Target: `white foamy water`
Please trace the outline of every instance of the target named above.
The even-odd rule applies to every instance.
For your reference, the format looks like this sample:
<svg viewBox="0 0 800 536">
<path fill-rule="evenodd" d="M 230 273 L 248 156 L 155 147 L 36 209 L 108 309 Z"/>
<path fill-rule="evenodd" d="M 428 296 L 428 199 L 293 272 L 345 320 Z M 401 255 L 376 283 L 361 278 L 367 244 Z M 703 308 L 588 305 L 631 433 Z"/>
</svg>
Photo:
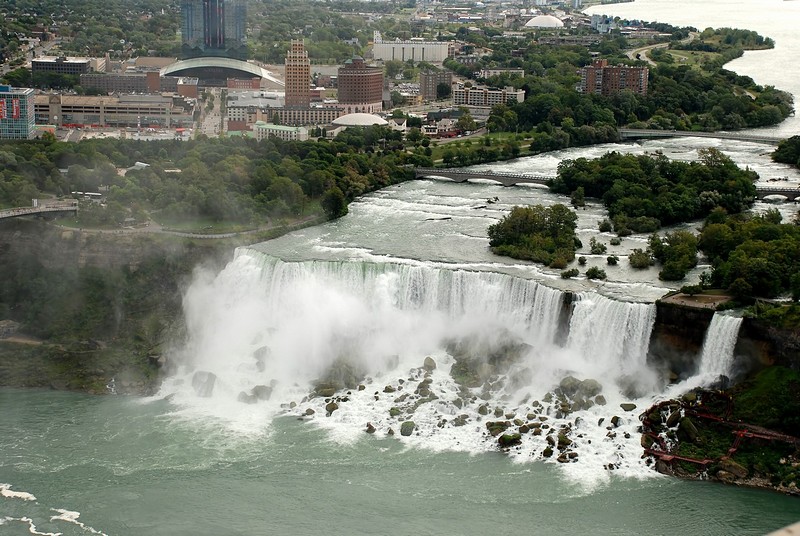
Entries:
<svg viewBox="0 0 800 536">
<path fill-rule="evenodd" d="M 703 346 L 698 375 L 713 379 L 721 375 L 731 377 L 735 371 L 733 370 L 734 360 L 734 351 L 743 318 L 721 313 L 715 313 L 706 334 Z"/>
</svg>

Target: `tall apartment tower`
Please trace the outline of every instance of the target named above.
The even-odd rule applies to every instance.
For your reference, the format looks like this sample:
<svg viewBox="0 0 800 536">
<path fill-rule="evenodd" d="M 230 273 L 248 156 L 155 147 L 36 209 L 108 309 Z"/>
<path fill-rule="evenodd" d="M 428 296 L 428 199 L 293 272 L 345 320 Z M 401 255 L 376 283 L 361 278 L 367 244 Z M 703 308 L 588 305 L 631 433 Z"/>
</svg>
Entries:
<svg viewBox="0 0 800 536">
<path fill-rule="evenodd" d="M 615 94 L 624 90 L 628 90 L 641 95 L 646 95 L 648 90 L 648 83 L 649 69 L 645 67 L 633 67 L 622 65 L 610 66 L 606 59 L 594 60 L 592 65 L 582 68 L 579 72 L 581 80 L 577 88 L 580 93 L 594 93 L 606 96 Z"/>
<path fill-rule="evenodd" d="M 285 106 L 296 108 L 308 108 L 310 104 L 310 61 L 302 40 L 292 40 L 290 47 L 285 60 Z"/>
<path fill-rule="evenodd" d="M 244 46 L 246 18 L 246 0 L 182 0 L 181 4 L 182 18 L 182 38 L 184 47 L 198 51 L 213 53 L 233 49 L 237 49 Z"/>
</svg>

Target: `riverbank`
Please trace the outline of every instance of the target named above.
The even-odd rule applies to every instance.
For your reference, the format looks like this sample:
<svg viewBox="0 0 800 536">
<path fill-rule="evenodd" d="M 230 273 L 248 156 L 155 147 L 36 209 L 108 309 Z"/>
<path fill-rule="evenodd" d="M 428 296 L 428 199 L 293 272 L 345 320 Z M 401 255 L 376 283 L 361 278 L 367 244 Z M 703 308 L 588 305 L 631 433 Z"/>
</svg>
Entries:
<svg viewBox="0 0 800 536">
<path fill-rule="evenodd" d="M 800 373 L 783 367 L 774 366 L 765 369 L 737 386 L 724 390 L 697 390 L 686 393 L 681 398 L 660 402 L 642 414 L 642 446 L 658 472 L 690 480 L 713 480 L 728 484 L 765 489 L 800 497 L 798 485 L 800 473 L 800 425 Z"/>
</svg>

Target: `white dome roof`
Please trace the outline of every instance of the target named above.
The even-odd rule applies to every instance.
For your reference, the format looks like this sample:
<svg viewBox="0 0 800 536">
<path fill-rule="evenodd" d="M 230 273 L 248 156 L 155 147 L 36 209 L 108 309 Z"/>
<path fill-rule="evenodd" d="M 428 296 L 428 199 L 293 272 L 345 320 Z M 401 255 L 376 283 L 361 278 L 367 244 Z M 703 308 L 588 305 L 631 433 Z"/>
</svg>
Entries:
<svg viewBox="0 0 800 536">
<path fill-rule="evenodd" d="M 365 113 L 352 113 L 339 117 L 331 123 L 337 126 L 360 126 L 383 125 L 388 125 L 387 121 L 376 115 Z"/>
<path fill-rule="evenodd" d="M 529 20 L 525 25 L 526 27 L 531 28 L 559 28 L 564 26 L 564 23 L 559 19 L 551 15 L 539 15 Z"/>
</svg>

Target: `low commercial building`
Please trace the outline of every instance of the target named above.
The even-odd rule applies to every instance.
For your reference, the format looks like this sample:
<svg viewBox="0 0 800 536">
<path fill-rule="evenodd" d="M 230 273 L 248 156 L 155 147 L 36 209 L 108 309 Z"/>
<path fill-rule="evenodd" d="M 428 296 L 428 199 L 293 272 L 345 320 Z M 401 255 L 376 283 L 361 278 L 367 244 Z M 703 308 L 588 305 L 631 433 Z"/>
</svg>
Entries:
<svg viewBox="0 0 800 536">
<path fill-rule="evenodd" d="M 109 96 L 87 96 L 47 94 L 35 95 L 35 116 L 37 124 L 51 124 L 67 126 L 131 126 L 154 127 L 189 127 L 193 122 L 197 104 L 196 100 L 182 97 L 178 95 L 131 95 Z"/>
<path fill-rule="evenodd" d="M 6 85 L 0 85 L 0 139 L 31 139 L 35 137 L 34 90 L 30 88 L 16 88 Z"/>
<path fill-rule="evenodd" d="M 267 123 L 263 121 L 257 121 L 252 128 L 256 139 L 260 141 L 269 138 L 278 138 L 285 141 L 303 141 L 308 140 L 308 130 L 303 127 L 299 127 L 282 125 Z"/>
<path fill-rule="evenodd" d="M 422 39 L 400 40 L 388 41 L 384 42 L 379 31 L 374 32 L 373 49 L 373 56 L 375 60 L 389 61 L 393 60 L 400 61 L 406 61 L 410 60 L 414 62 L 442 63 L 450 54 L 450 46 L 448 42 L 426 41 Z"/>
<path fill-rule="evenodd" d="M 80 84 L 85 89 L 91 89 L 109 93 L 158 93 L 167 92 L 176 93 L 185 97 L 198 98 L 198 78 L 187 77 L 160 76 L 156 70 L 149 72 L 123 73 L 86 73 L 80 75 Z"/>
<path fill-rule="evenodd" d="M 105 58 L 69 57 L 64 56 L 54 57 L 43 57 L 32 59 L 31 65 L 32 69 L 32 74 L 34 77 L 39 73 L 50 73 L 70 75 L 78 75 L 94 71 L 100 72 L 105 71 Z"/>
</svg>

